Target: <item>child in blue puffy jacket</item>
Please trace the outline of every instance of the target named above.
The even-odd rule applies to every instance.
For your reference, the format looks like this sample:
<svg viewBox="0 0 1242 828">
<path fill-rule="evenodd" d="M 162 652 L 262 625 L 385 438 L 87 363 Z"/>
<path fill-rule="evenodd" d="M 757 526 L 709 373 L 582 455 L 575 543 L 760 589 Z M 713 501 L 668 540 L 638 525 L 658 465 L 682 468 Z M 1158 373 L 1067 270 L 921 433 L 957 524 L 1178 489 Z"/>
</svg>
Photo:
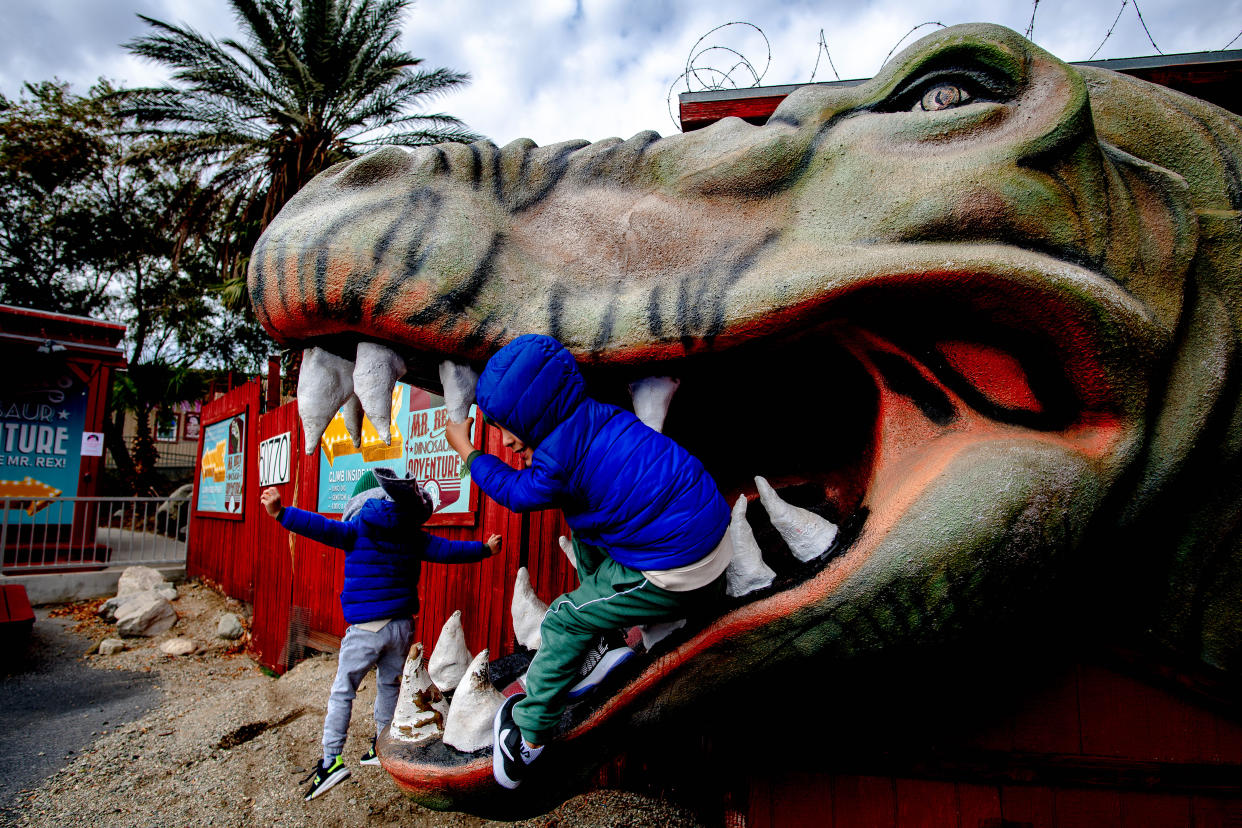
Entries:
<svg viewBox="0 0 1242 828">
<path fill-rule="evenodd" d="M 337 674 L 331 689 L 323 731 L 323 758 L 309 777 L 312 785 L 304 798 L 311 800 L 351 775 L 341 759 L 357 687 L 370 668 L 376 667 L 377 679 L 374 717 L 377 735 L 392 722 L 404 666 L 413 639 L 413 616 L 418 612 L 418 584 L 422 561 L 441 563 L 476 562 L 500 551 L 501 536 L 492 534 L 487 543 L 445 540 L 420 529 L 433 512 L 432 497 L 413 480 L 396 476 L 390 469 L 377 468 L 362 475 L 338 522 L 312 512 L 282 505 L 279 491 L 271 487 L 260 493 L 264 509 L 287 530 L 345 551 L 344 584 L 340 598 L 348 627 L 340 647 Z M 360 763 L 378 765 L 374 738 L 370 749 Z"/>
<path fill-rule="evenodd" d="M 490 358 L 478 381 L 475 398 L 485 420 L 500 427 L 503 444 L 524 457 L 527 468 L 518 472 L 496 457 L 474 450 L 469 438 L 472 421 L 447 426 L 446 439 L 466 461 L 473 481 L 493 499 L 515 512 L 559 507 L 571 527 L 580 587 L 553 600 L 541 624 L 541 644 L 526 674 L 526 694 L 509 697 L 497 712 L 494 728 L 493 762 L 495 779 L 506 788 L 516 787 L 555 730 L 585 657 L 602 633 L 683 617 L 724 594 L 724 572 L 733 555 L 727 531 L 731 511 L 702 463 L 671 439 L 645 425 L 632 413 L 589 398 L 573 355 L 556 340 L 544 335 L 524 335 L 503 348 Z"/>
</svg>

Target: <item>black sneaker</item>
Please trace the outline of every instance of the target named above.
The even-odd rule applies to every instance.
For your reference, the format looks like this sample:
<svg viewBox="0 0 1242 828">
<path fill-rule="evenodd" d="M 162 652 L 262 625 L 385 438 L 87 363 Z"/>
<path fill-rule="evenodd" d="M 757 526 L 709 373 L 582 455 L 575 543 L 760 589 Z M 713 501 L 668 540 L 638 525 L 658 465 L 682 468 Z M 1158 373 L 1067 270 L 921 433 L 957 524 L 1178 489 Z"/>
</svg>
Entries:
<svg viewBox="0 0 1242 828">
<path fill-rule="evenodd" d="M 381 764 L 375 748 L 377 737 L 372 740 L 371 745 L 367 752 L 360 758 L 360 764 L 370 766 L 380 766 Z"/>
<path fill-rule="evenodd" d="M 319 760 L 314 771 L 302 780 L 302 784 L 310 780 L 310 787 L 304 798 L 308 801 L 314 799 L 351 775 L 350 771 L 345 766 L 340 756 L 337 756 L 330 766 L 325 767 L 323 759 Z"/>
<path fill-rule="evenodd" d="M 512 711 L 517 702 L 524 698 L 525 694 L 517 694 L 507 698 L 497 711 L 494 721 L 493 732 L 493 776 L 502 787 L 512 790 L 518 787 L 528 772 L 531 763 L 530 750 L 522 737 L 520 730 L 513 719 Z"/>
<path fill-rule="evenodd" d="M 619 632 L 614 631 L 600 636 L 595 645 L 586 655 L 579 671 L 580 679 L 567 691 L 567 699 L 574 700 L 581 697 L 597 687 L 614 669 L 629 660 L 636 653 L 625 644 L 624 639 Z"/>
</svg>

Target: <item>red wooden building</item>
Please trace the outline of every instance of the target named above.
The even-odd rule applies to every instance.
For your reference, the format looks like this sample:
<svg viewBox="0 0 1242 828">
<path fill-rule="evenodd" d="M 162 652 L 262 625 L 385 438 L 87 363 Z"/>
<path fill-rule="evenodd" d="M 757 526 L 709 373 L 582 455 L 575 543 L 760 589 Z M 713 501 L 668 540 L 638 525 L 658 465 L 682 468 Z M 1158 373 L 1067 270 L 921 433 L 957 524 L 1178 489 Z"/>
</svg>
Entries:
<svg viewBox="0 0 1242 828">
<path fill-rule="evenodd" d="M 119 345 L 126 326 L 82 317 L 0 305 L 0 353 L 6 366 L 5 388 L 0 391 L 0 497 L 13 498 L 0 515 L 4 525 L 4 569 L 30 569 L 32 544 L 38 544 L 40 557 L 33 563 L 63 565 L 65 556 L 72 556 L 74 563 L 102 565 L 107 559 L 108 547 L 94 544 L 95 510 L 64 499 L 96 496 L 103 467 L 103 430 L 113 373 L 127 364 Z"/>
</svg>

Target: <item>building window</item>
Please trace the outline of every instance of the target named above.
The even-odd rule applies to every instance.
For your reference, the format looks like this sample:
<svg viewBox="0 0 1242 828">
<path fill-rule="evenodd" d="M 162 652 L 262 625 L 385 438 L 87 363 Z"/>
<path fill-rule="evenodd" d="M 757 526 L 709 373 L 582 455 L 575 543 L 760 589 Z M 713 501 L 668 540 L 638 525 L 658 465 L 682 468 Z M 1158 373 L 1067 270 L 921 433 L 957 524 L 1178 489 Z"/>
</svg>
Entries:
<svg viewBox="0 0 1242 828">
<path fill-rule="evenodd" d="M 179 418 L 177 413 L 165 410 L 161 410 L 156 413 L 156 440 L 162 442 L 175 442 L 178 440 L 179 422 Z"/>
</svg>

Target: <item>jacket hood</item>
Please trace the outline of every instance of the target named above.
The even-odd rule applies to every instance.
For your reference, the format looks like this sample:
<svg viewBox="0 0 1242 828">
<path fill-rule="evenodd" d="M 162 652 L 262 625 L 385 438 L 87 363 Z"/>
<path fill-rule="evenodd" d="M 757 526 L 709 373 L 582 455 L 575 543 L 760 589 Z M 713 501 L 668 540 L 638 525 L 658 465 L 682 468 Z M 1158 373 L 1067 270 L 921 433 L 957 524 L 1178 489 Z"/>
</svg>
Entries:
<svg viewBox="0 0 1242 828">
<path fill-rule="evenodd" d="M 407 531 L 415 531 L 421 525 L 421 521 L 412 520 L 397 504 L 385 497 L 379 497 L 365 500 L 355 518 L 367 526 L 371 535 L 377 540 L 389 542 L 399 541 Z"/>
<path fill-rule="evenodd" d="M 479 378 L 476 389 L 476 402 L 487 417 L 510 431 L 531 447 L 536 447 L 582 403 L 586 396 L 583 378 L 571 353 L 555 339 L 545 335 L 529 334 L 518 337 L 491 357 Z"/>
</svg>

